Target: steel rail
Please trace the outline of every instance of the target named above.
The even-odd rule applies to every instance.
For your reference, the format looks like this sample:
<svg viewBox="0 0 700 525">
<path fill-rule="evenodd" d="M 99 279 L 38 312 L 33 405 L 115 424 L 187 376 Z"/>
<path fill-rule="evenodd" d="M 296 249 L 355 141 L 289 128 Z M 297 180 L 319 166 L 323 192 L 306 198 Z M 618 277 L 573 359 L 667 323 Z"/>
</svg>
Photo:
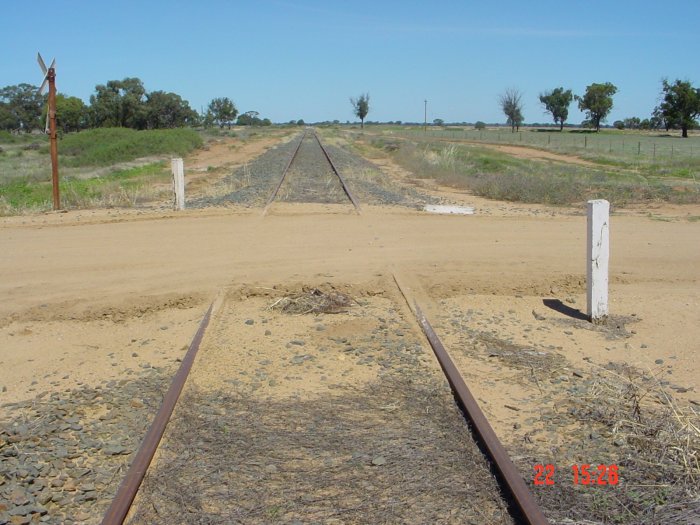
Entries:
<svg viewBox="0 0 700 525">
<path fill-rule="evenodd" d="M 115 496 L 102 521 L 102 525 L 121 525 L 126 517 L 129 511 L 166 428 L 192 366 L 210 319 L 215 302 L 212 302 L 203 318 L 184 358 L 164 398 L 160 408 L 149 429 Z"/>
<path fill-rule="evenodd" d="M 349 189 L 339 171 L 333 162 L 325 147 L 324 147 L 315 131 L 314 130 L 313 134 L 317 141 L 326 158 L 331 166 L 334 172 L 338 177 L 345 193 L 348 197 L 352 203 L 358 213 L 360 213 L 360 208 L 359 204 L 355 199 Z"/>
<path fill-rule="evenodd" d="M 307 131 L 304 131 L 300 141 L 293 153 L 289 159 L 283 171 L 279 182 L 273 192 L 270 196 L 263 210 L 263 215 L 266 214 L 268 209 L 276 197 L 285 179 L 289 169 L 291 165 L 296 157 L 307 134 Z"/>
<path fill-rule="evenodd" d="M 429 342 L 463 413 L 470 423 L 480 443 L 487 453 L 507 490 L 520 513 L 519 522 L 531 525 L 545 525 L 549 523 L 497 436 L 469 389 L 453 361 L 418 304 L 414 300 L 415 311 L 411 306 L 409 299 L 394 275 L 394 280 L 408 305 L 415 315 L 419 325 Z"/>
</svg>

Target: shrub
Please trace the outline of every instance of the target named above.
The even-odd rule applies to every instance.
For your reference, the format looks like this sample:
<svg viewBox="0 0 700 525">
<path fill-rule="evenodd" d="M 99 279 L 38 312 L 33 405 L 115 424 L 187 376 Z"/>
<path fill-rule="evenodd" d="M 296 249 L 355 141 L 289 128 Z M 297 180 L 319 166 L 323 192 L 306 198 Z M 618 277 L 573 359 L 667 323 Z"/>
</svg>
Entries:
<svg viewBox="0 0 700 525">
<path fill-rule="evenodd" d="M 483 130 L 486 128 L 486 124 L 485 123 L 481 121 L 477 121 L 474 126 L 476 130 Z"/>
<path fill-rule="evenodd" d="M 183 156 L 194 149 L 202 146 L 203 142 L 200 136 L 196 131 L 187 128 L 138 131 L 126 128 L 101 128 L 67 135 L 61 142 L 60 149 L 66 166 L 105 166 L 149 156 L 172 154 Z"/>
</svg>

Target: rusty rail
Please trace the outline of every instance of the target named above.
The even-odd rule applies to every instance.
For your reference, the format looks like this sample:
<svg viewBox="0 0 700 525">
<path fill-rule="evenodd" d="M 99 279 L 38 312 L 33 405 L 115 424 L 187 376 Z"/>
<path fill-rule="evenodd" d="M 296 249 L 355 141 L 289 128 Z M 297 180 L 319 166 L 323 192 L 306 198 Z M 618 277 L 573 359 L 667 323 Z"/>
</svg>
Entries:
<svg viewBox="0 0 700 525">
<path fill-rule="evenodd" d="M 447 378 L 451 388 L 460 407 L 465 416 L 471 424 L 481 446 L 485 450 L 500 476 L 501 484 L 511 496 L 519 515 L 519 523 L 525 523 L 531 525 L 547 525 L 548 521 L 507 453 L 469 389 L 456 366 L 416 301 L 412 305 L 398 280 L 394 277 L 395 282 L 409 307 L 414 313 L 419 324 L 430 344 L 441 367 Z"/>
<path fill-rule="evenodd" d="M 210 319 L 214 305 L 213 301 L 203 318 L 184 358 L 164 398 L 160 408 L 148 431 L 113 500 L 102 521 L 102 525 L 118 525 L 122 524 L 128 513 L 166 428 L 192 366 Z"/>
<path fill-rule="evenodd" d="M 328 161 L 334 172 L 338 177 L 340 181 L 344 191 L 352 203 L 356 210 L 359 215 L 360 209 L 359 203 L 355 199 L 349 189 L 339 171 L 333 162 L 330 156 L 325 148 L 321 142 L 318 136 L 314 130 L 313 134 L 325 156 Z"/>
<path fill-rule="evenodd" d="M 291 165 L 296 157 L 307 134 L 307 131 L 304 131 L 300 141 L 286 165 L 282 173 L 280 180 L 278 184 L 269 198 L 263 210 L 263 215 L 266 214 L 268 209 L 276 197 L 285 179 L 289 169 Z"/>
</svg>

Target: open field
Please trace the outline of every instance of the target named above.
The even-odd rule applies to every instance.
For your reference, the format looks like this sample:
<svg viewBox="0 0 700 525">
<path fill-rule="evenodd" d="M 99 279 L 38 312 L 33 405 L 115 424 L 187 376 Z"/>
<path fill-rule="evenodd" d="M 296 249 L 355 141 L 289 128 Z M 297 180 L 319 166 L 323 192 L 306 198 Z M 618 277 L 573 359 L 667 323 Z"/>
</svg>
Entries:
<svg viewBox="0 0 700 525">
<path fill-rule="evenodd" d="M 346 203 L 275 202 L 263 218 L 264 186 L 293 144 L 292 132 L 274 129 L 256 136 L 211 136 L 185 159 L 189 197 L 207 204 L 180 212 L 170 211 L 168 197 L 107 209 L 72 209 L 64 213 L 35 213 L 0 218 L 0 460 L 9 476 L 0 487 L 2 496 L 35 506 L 53 522 L 98 523 L 207 305 L 217 296 L 225 298 L 196 363 L 183 404 L 132 523 L 165 522 L 207 515 L 266 523 L 329 517 L 349 524 L 352 514 L 377 522 L 493 522 L 502 510 L 494 503 L 473 508 L 463 498 L 486 490 L 488 479 L 453 426 L 460 421 L 438 367 L 392 278 L 399 274 L 426 311 L 498 435 L 553 523 L 693 523 L 698 517 L 700 371 L 697 360 L 700 320 L 700 205 L 630 198 L 611 218 L 611 323 L 598 328 L 581 319 L 585 305 L 585 192 L 558 205 L 487 199 L 442 178 L 446 172 L 458 177 L 464 165 L 508 175 L 541 171 L 578 183 L 595 169 L 556 161 L 527 160 L 479 146 L 439 142 L 387 148 L 390 138 L 326 128 L 319 135 L 341 161 L 348 184 L 361 197 L 361 215 Z M 285 313 L 274 306 L 302 290 L 338 290 L 354 299 L 343 313 Z M 581 464 L 618 466 L 621 482 L 614 486 L 574 486 L 570 467 Z M 421 211 L 422 201 L 474 206 L 474 216 L 439 216 Z M 556 467 L 554 486 L 531 485 L 536 463 Z M 195 450 L 219 450 L 238 442 L 224 457 L 241 468 L 190 455 Z M 170 514 L 187 489 L 196 486 L 200 495 L 180 514 Z M 239 197 L 214 207 L 208 199 L 228 195 Z M 349 483 L 347 492 L 333 490 L 330 478 Z M 636 180 L 623 170 L 609 173 L 625 183 Z M 344 159 L 342 151 L 361 151 L 365 159 Z M 427 493 L 425 472 L 435 477 L 435 492 Z M 217 505 L 217 493 L 243 505 Z M 447 509 L 431 504 L 456 498 L 461 502 Z M 410 427 L 421 416 L 421 429 Z"/>
<path fill-rule="evenodd" d="M 624 131 L 604 129 L 597 133 L 593 131 L 567 128 L 561 132 L 557 129 L 524 127 L 513 134 L 509 128 L 490 128 L 479 130 L 461 127 L 431 127 L 425 131 L 421 128 L 388 127 L 382 132 L 412 136 L 422 136 L 441 139 L 462 140 L 498 144 L 529 146 L 545 150 L 575 155 L 596 160 L 603 160 L 613 163 L 617 162 L 635 164 L 642 164 L 656 160 L 666 164 L 670 161 L 687 162 L 693 159 L 700 159 L 700 133 L 691 133 L 688 139 L 680 138 L 680 131 Z"/>
<path fill-rule="evenodd" d="M 595 134 L 589 130 L 574 130 L 566 129 L 562 132 L 545 128 L 524 128 L 515 134 L 506 128 L 478 130 L 456 127 L 429 127 L 426 132 L 422 128 L 386 127 L 379 126 L 367 128 L 369 132 L 377 132 L 383 136 L 396 136 L 410 138 L 415 141 L 433 143 L 440 141 L 496 145 L 508 145 L 531 148 L 566 155 L 595 164 L 602 168 L 631 170 L 651 180 L 668 178 L 689 180 L 696 184 L 700 177 L 700 133 L 692 133 L 688 139 L 681 138 L 676 130 L 668 133 L 656 131 L 652 132 L 605 130 Z"/>
<path fill-rule="evenodd" d="M 605 159 L 598 155 L 588 155 L 574 148 L 537 148 L 503 140 L 501 144 L 488 142 L 489 138 L 496 142 L 503 132 L 485 131 L 481 141 L 473 138 L 460 138 L 462 132 L 422 131 L 404 132 L 391 129 L 382 131 L 369 128 L 366 133 L 348 132 L 348 139 L 359 153 L 375 157 L 389 157 L 420 179 L 433 179 L 439 184 L 469 191 L 477 195 L 500 200 L 553 204 L 558 205 L 580 203 L 592 198 L 606 198 L 615 206 L 622 206 L 660 201 L 675 203 L 700 203 L 700 157 L 690 156 L 691 146 L 686 147 L 685 154 L 669 159 L 642 162 L 622 154 L 610 153 Z M 544 134 L 530 133 L 539 137 Z"/>
</svg>

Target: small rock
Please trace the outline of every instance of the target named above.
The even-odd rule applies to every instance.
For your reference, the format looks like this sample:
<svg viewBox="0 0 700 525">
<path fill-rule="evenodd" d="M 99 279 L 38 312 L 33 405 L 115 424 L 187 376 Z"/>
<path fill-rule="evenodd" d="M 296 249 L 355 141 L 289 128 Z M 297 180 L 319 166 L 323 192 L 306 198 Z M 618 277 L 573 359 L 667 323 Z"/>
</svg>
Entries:
<svg viewBox="0 0 700 525">
<path fill-rule="evenodd" d="M 655 364 L 660 365 L 664 363 L 664 360 L 662 359 L 656 359 L 655 362 Z"/>
<path fill-rule="evenodd" d="M 539 321 L 541 321 L 545 320 L 545 317 L 536 311 L 534 310 L 532 310 L 532 314 L 535 319 Z"/>
<path fill-rule="evenodd" d="M 273 334 L 272 333 L 270 330 L 266 330 L 264 334 L 265 336 L 269 336 Z"/>
<path fill-rule="evenodd" d="M 254 320 L 252 319 L 247 319 L 245 322 L 246 325 L 252 325 L 254 324 Z"/>
<path fill-rule="evenodd" d="M 372 459 L 371 464 L 374 466 L 381 466 L 386 464 L 386 460 L 387 459 L 382 456 L 376 456 Z"/>
<path fill-rule="evenodd" d="M 306 343 L 302 340 L 296 339 L 292 340 L 290 342 L 291 345 L 301 346 L 304 346 L 305 344 Z"/>
<path fill-rule="evenodd" d="M 110 455 L 122 455 L 129 454 L 129 450 L 125 447 L 121 445 L 115 444 L 109 444 L 102 449 L 105 454 Z"/>
<path fill-rule="evenodd" d="M 22 491 L 16 491 L 11 494 L 10 497 L 12 503 L 17 506 L 22 506 L 27 505 L 30 501 L 26 494 Z"/>
</svg>

